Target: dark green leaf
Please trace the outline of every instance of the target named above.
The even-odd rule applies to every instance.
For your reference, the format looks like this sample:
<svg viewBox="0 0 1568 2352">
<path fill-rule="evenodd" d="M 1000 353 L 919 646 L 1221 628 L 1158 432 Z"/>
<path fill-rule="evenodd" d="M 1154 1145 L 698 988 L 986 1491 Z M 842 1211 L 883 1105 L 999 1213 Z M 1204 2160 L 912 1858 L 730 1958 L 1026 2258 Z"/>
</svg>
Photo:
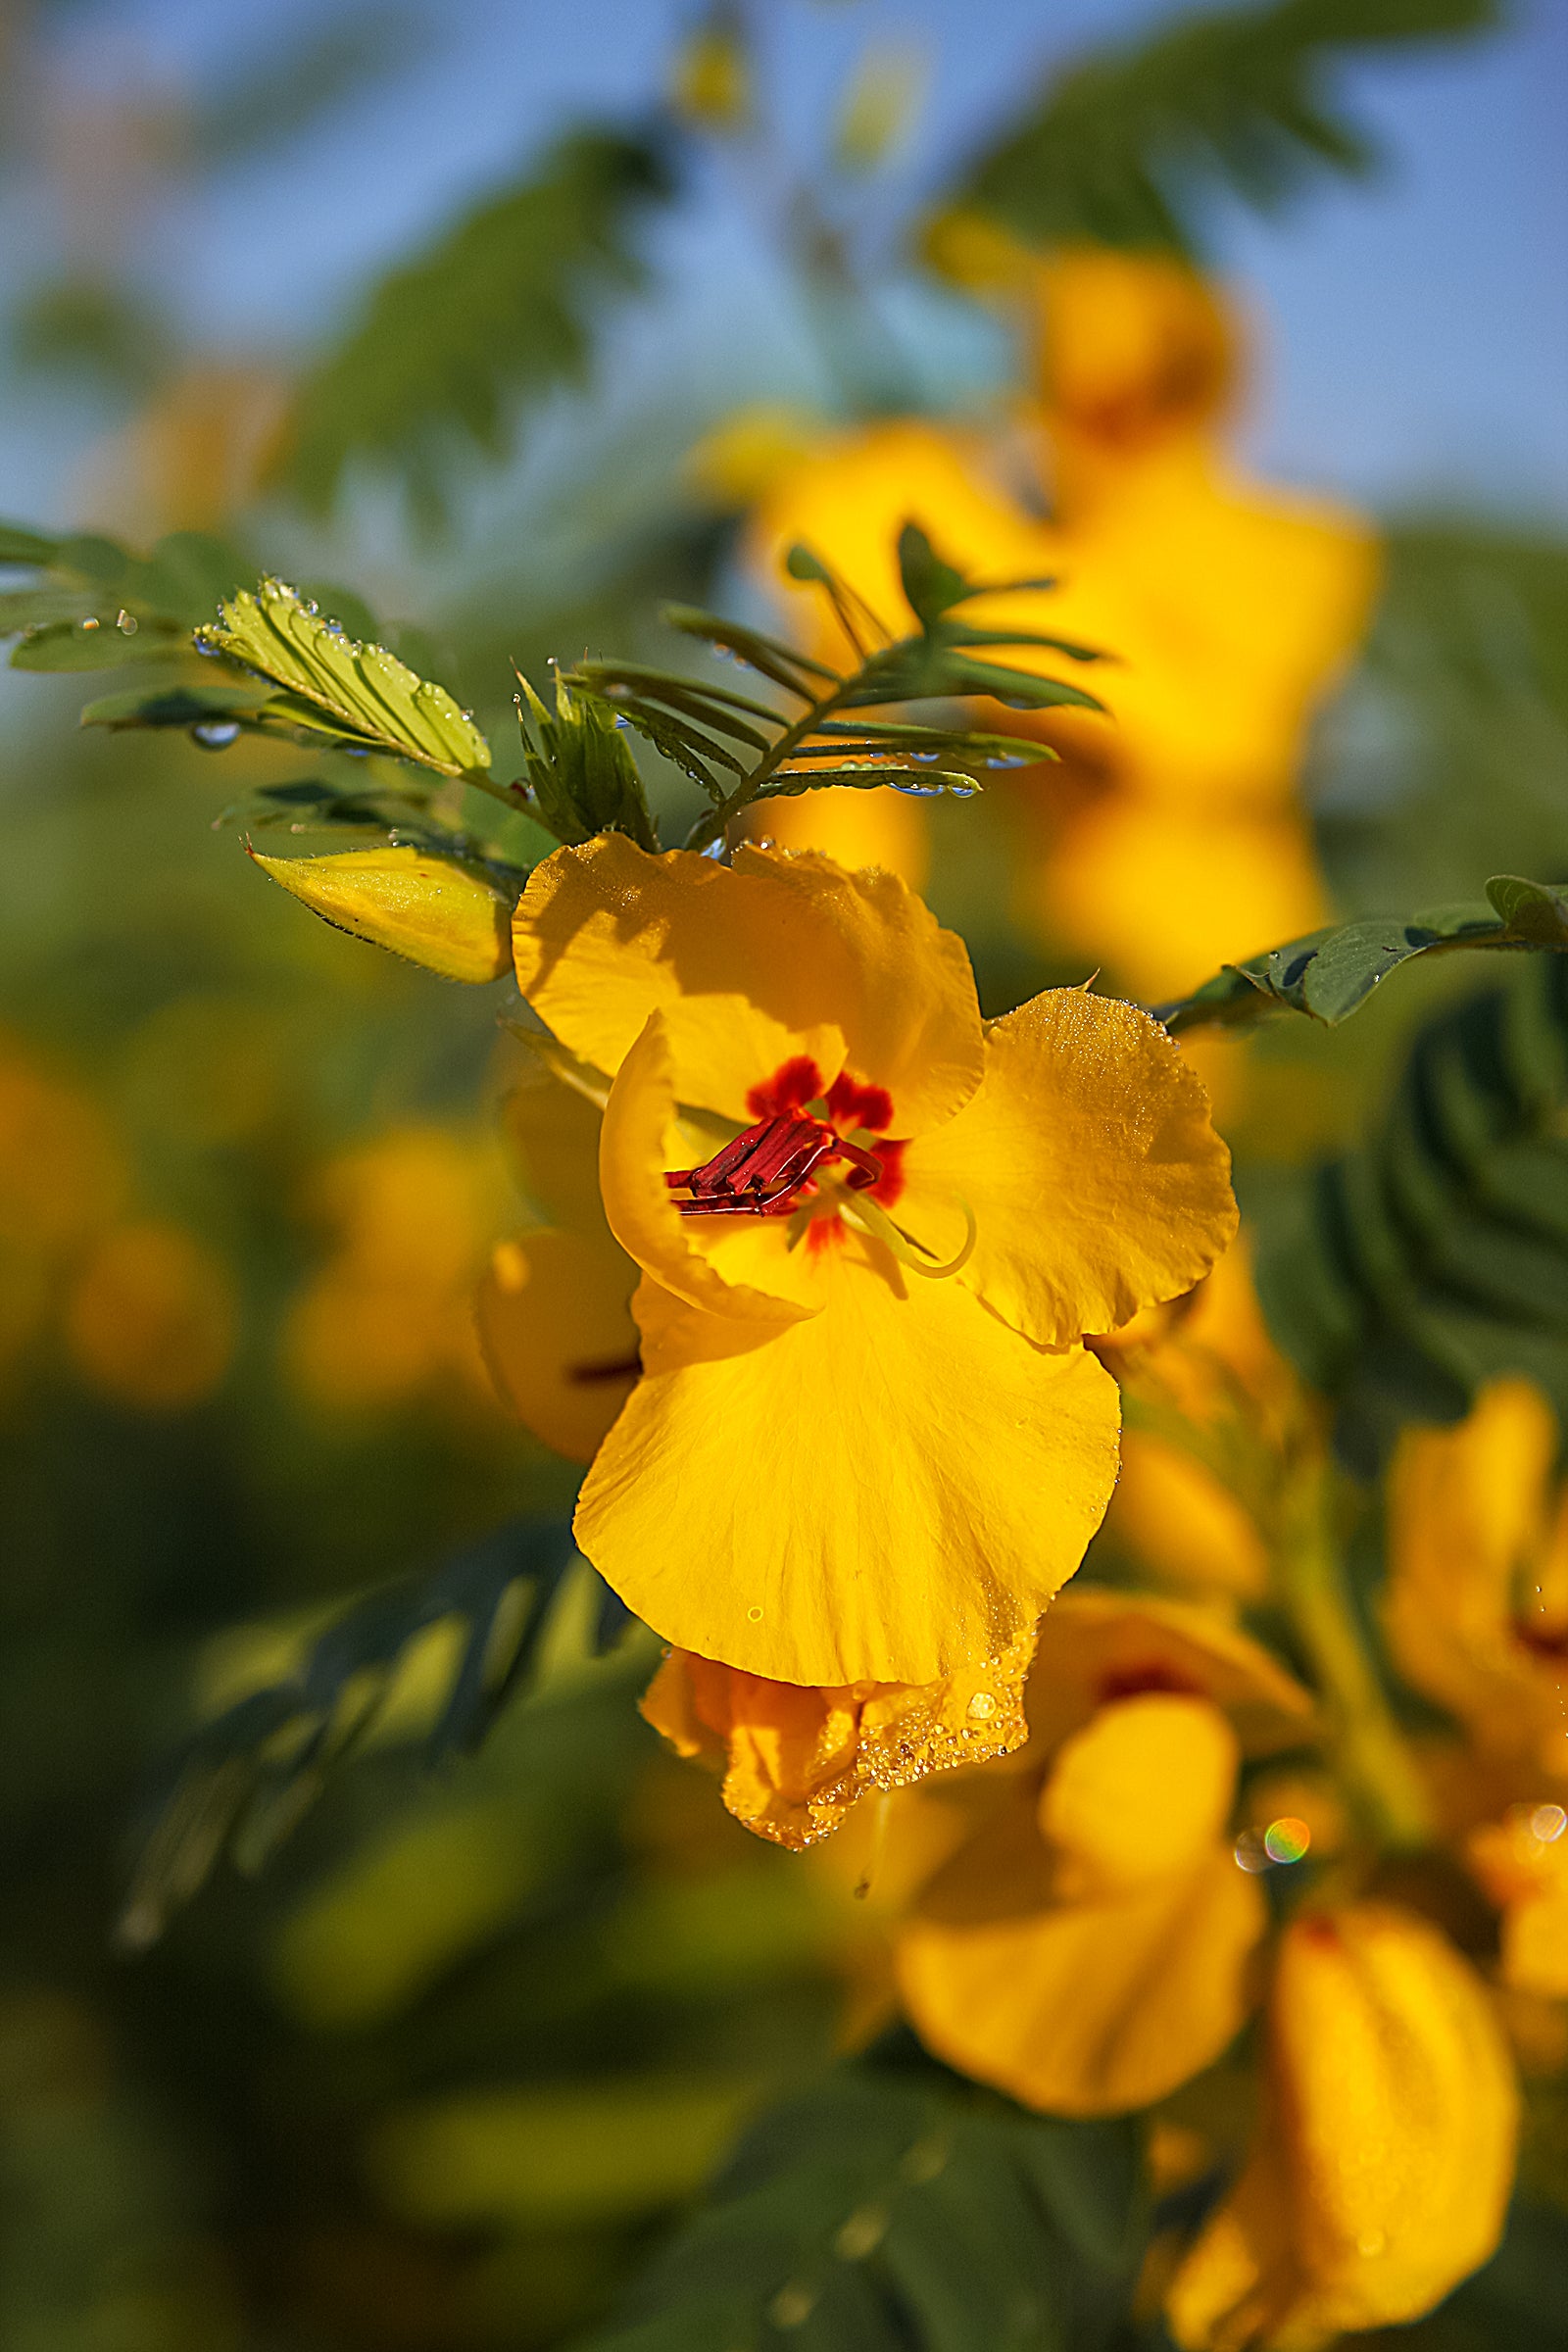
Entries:
<svg viewBox="0 0 1568 2352">
<path fill-rule="evenodd" d="M 1279 1008 L 1290 1008 L 1333 1026 L 1357 1009 L 1393 969 L 1416 956 L 1469 950 L 1568 949 L 1568 895 L 1562 889 L 1510 877 L 1495 877 L 1486 884 L 1490 905 L 1467 904 L 1433 909 L 1405 920 L 1370 920 L 1324 928 L 1287 945 L 1228 966 L 1190 995 L 1153 1009 L 1174 1035 L 1204 1026 L 1248 1027 Z"/>
<path fill-rule="evenodd" d="M 906 522 L 900 534 L 897 551 L 902 584 L 907 604 L 927 629 L 972 592 L 963 574 L 938 558 L 926 533 L 914 522 Z"/>
<path fill-rule="evenodd" d="M 90 620 L 78 622 L 61 620 L 26 632 L 11 652 L 11 665 L 17 669 L 45 672 L 76 672 L 107 668 L 166 658 L 183 648 L 184 632 L 174 624 L 137 624 L 133 632 L 123 631 L 112 620 Z"/>
<path fill-rule="evenodd" d="M 507 1528 L 462 1555 L 425 1582 L 386 1588 L 356 1603 L 317 1638 L 296 1675 L 247 1696 L 196 1733 L 178 1761 L 172 1786 L 157 1806 L 122 1924 L 122 1937 L 141 1946 L 160 1936 L 171 1912 L 194 1895 L 223 1852 L 233 1846 L 253 1868 L 289 1833 L 373 1723 L 389 1691 L 397 1664 L 416 1638 L 440 1622 L 456 1619 L 466 1629 L 458 1663 L 426 1746 L 431 1761 L 479 1743 L 502 1705 L 529 1670 L 556 1599 L 579 1558 L 565 1523 L 544 1522 Z"/>
<path fill-rule="evenodd" d="M 646 138 L 591 129 L 559 140 L 533 174 L 472 211 L 420 258 L 400 268 L 376 289 L 360 323 L 305 383 L 294 414 L 288 474 L 310 508 L 323 513 L 336 498 L 346 467 L 357 459 L 401 472 L 412 506 L 429 522 L 442 518 L 452 455 L 464 439 L 495 457 L 506 454 L 516 405 L 582 376 L 589 362 L 592 309 L 610 289 L 636 285 L 644 275 L 630 237 L 639 216 L 673 193 L 663 150 Z"/>
<path fill-rule="evenodd" d="M 590 692 L 574 692 L 564 674 L 557 673 L 555 713 L 551 713 L 526 679 L 519 679 L 518 710 L 527 773 L 534 803 L 547 828 L 565 844 L 582 843 L 605 829 L 622 831 L 644 848 L 656 852 L 660 844 L 635 761 L 612 710 Z"/>
<path fill-rule="evenodd" d="M 1496 22 L 1494 0 L 1274 0 L 1274 5 L 1180 16 L 1139 40 L 1093 54 L 1053 80 L 1029 109 L 971 162 L 948 193 L 947 209 L 982 213 L 1026 243 L 1045 245 L 1081 241 L 1197 253 L 1202 202 L 1220 188 L 1269 210 L 1323 171 L 1363 173 L 1374 153 L 1326 86 L 1325 69 L 1347 51 L 1474 32 Z"/>
<path fill-rule="evenodd" d="M 1568 957 L 1550 954 L 1528 957 L 1508 988 L 1470 999 L 1437 1016 L 1418 1034 L 1385 1107 L 1356 1151 L 1274 1188 L 1256 1214 L 1258 1292 L 1275 1337 L 1305 1378 L 1335 1399 L 1342 1448 L 1357 1468 L 1375 1470 L 1405 1420 L 1454 1420 L 1466 1410 L 1480 1383 L 1506 1371 L 1535 1379 L 1568 1412 Z"/>
<path fill-rule="evenodd" d="M 813 790 L 827 788 L 874 788 L 885 785 L 917 795 L 971 797 L 982 789 L 978 779 L 968 772 L 906 764 L 880 756 L 858 764 L 814 766 L 806 770 L 781 769 L 754 795 L 758 803 L 773 797 L 796 797 Z"/>
<path fill-rule="evenodd" d="M 858 2061 L 759 2121 L 710 2196 L 631 2296 L 623 2323 L 596 2336 L 581 2352 L 780 2352 L 795 2345 L 824 2352 L 1086 2352 L 1110 2343 L 1121 2321 L 1145 2235 L 1135 2133 L 1128 2124 L 1076 2126 L 1028 2115 L 924 2062 Z"/>
<path fill-rule="evenodd" d="M 0 520 L 0 564 L 22 565 L 44 565 L 50 564 L 62 542 L 57 538 L 38 533 L 24 526 Z"/>
<path fill-rule="evenodd" d="M 703 640 L 727 653 L 803 699 L 809 700 L 816 690 L 808 682 L 813 679 L 832 685 L 838 673 L 776 639 L 687 606 L 665 605 L 661 614 L 666 625 Z"/>
</svg>

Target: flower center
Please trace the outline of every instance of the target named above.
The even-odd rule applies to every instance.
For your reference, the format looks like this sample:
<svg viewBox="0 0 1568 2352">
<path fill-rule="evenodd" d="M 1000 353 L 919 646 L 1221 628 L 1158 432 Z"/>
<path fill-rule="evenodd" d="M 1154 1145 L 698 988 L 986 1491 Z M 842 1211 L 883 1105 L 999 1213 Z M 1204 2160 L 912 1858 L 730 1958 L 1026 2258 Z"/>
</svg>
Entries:
<svg viewBox="0 0 1568 2352">
<path fill-rule="evenodd" d="M 741 1132 L 701 1167 L 665 1172 L 666 1187 L 687 1196 L 675 1203 L 682 1216 L 714 1215 L 790 1216 L 815 1187 L 816 1172 L 830 1162 L 845 1162 L 844 1182 L 854 1191 L 877 1186 L 884 1173 L 877 1155 L 843 1138 L 829 1124 L 793 1104 L 762 1118 Z"/>
</svg>

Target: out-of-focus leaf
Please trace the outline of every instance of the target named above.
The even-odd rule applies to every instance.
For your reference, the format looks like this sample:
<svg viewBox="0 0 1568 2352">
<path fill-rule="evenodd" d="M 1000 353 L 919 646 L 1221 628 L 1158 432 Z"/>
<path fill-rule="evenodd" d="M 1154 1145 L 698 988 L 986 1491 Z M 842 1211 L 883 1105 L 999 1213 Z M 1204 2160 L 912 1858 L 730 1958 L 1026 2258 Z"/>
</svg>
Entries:
<svg viewBox="0 0 1568 2352">
<path fill-rule="evenodd" d="M 1495 0 L 1274 0 L 1274 5 L 1179 16 L 1140 41 L 1090 55 L 1051 80 L 1033 107 L 973 160 L 947 193 L 945 212 L 983 216 L 1028 245 L 1083 241 L 1197 253 L 1201 201 L 1217 187 L 1271 210 L 1319 172 L 1365 173 L 1375 152 L 1328 86 L 1328 70 L 1346 52 L 1476 32 L 1497 22 Z"/>
<path fill-rule="evenodd" d="M 1568 949 L 1568 889 L 1498 875 L 1486 883 L 1489 906 L 1469 905 L 1434 909 L 1405 920 L 1371 920 L 1324 928 L 1301 939 L 1231 965 L 1185 998 L 1153 1008 L 1156 1016 L 1176 1035 L 1204 1026 L 1248 1027 L 1284 1007 L 1334 1026 L 1358 1008 L 1394 968 L 1418 956 L 1463 950 Z"/>
<path fill-rule="evenodd" d="M 167 325 L 157 315 L 121 288 L 89 278 L 71 278 L 33 288 L 15 309 L 10 323 L 11 348 L 18 366 L 27 372 L 83 381 L 124 395 L 143 395 L 156 383 L 171 362 L 172 344 Z"/>
<path fill-rule="evenodd" d="M 557 143 L 531 176 L 473 211 L 420 258 L 397 270 L 376 289 L 360 323 L 305 382 L 296 405 L 285 465 L 289 478 L 313 511 L 329 509 L 349 464 L 358 459 L 400 472 L 415 510 L 432 523 L 444 515 L 446 475 L 454 450 L 465 438 L 493 457 L 505 454 L 517 405 L 582 375 L 589 361 L 592 306 L 612 289 L 636 285 L 644 275 L 631 239 L 637 218 L 674 192 L 662 149 L 647 138 L 600 130 L 578 132 Z"/>
<path fill-rule="evenodd" d="M 380 750 L 454 778 L 486 771 L 490 764 L 490 748 L 471 719 L 440 685 L 422 679 L 382 647 L 358 643 L 280 581 L 266 577 L 255 594 L 243 591 L 222 608 L 220 621 L 197 632 L 200 649 L 222 656 L 284 689 L 285 703 L 266 706 L 281 719 L 294 712 L 302 726 L 319 725 L 321 712 L 339 723 L 332 731 L 357 748 Z"/>
<path fill-rule="evenodd" d="M 581 2352 L 767 2352 L 800 2343 L 817 2352 L 1033 2352 L 1068 2345 L 1085 2352 L 1113 2341 L 1145 2237 L 1136 2136 L 1129 2124 L 1068 2124 L 1027 2114 L 914 2057 L 898 2062 L 859 2061 L 762 2118 L 748 2134 L 707 2201 L 629 2297 L 621 2324 L 594 2336 Z"/>
<path fill-rule="evenodd" d="M 500 1531 L 422 1583 L 391 1586 L 358 1602 L 316 1639 L 297 1675 L 244 1697 L 192 1737 L 148 1829 L 120 1928 L 122 1940 L 136 1948 L 157 1939 L 172 1911 L 193 1897 L 224 1852 L 233 1849 L 249 1867 L 260 1867 L 318 1798 L 330 1774 L 365 1738 L 388 1696 L 399 1660 L 419 1634 L 450 1619 L 464 1628 L 457 1664 L 426 1746 L 431 1762 L 479 1743 L 501 1706 L 528 1672 L 566 1578 L 580 1560 L 565 1522 L 521 1524 Z M 601 1648 L 619 1638 L 624 1612 L 597 1610 L 592 1638 Z"/>
<path fill-rule="evenodd" d="M 42 565 L 50 563 L 62 542 L 57 538 L 38 533 L 24 526 L 7 521 L 0 521 L 0 564 L 20 565 Z"/>
<path fill-rule="evenodd" d="M 376 80 L 408 65 L 416 56 L 429 21 L 413 8 L 379 4 L 342 12 L 318 26 L 292 27 L 272 55 L 234 75 L 194 108 L 190 133 L 196 162 L 213 169 L 277 146 L 314 126 L 321 117 L 361 94 Z"/>
<path fill-rule="evenodd" d="M 58 620 L 28 629 L 12 651 L 11 665 L 17 669 L 47 672 L 89 671 L 165 658 L 183 649 L 186 632 L 176 624 L 138 621 L 134 631 L 124 631 L 114 622 L 93 616 L 81 621 Z"/>
<path fill-rule="evenodd" d="M 1509 987 L 1478 996 L 1439 1015 L 1418 1033 L 1390 1097 L 1357 1150 L 1272 1186 L 1256 1204 L 1257 1290 L 1274 1336 L 1307 1380 L 1335 1401 L 1342 1451 L 1358 1469 L 1375 1470 L 1403 1421 L 1459 1419 L 1483 1382 L 1505 1372 L 1531 1377 L 1568 1413 L 1568 958 L 1547 953 L 1527 958 Z"/>
</svg>

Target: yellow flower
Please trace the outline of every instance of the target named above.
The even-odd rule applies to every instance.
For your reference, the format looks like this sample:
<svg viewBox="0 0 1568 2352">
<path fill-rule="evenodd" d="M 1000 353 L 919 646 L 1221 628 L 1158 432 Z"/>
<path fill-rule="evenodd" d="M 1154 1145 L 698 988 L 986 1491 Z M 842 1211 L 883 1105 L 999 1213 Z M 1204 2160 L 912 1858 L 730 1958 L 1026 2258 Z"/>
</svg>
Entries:
<svg viewBox="0 0 1568 2352">
<path fill-rule="evenodd" d="M 1452 1711 L 1485 1756 L 1521 1762 L 1558 1782 L 1568 1781 L 1568 1487 L 1552 1475 L 1560 1438 L 1553 1411 L 1540 1392 L 1522 1379 L 1499 1379 L 1484 1390 L 1468 1419 L 1451 1430 L 1408 1432 L 1400 1444 L 1390 1487 L 1391 1573 L 1387 1606 L 1388 1633 L 1401 1671 L 1415 1687 Z"/>
<path fill-rule="evenodd" d="M 1086 1591 L 1063 1594 L 1045 1621 L 1028 1695 L 1032 1739 L 1017 1766 L 974 1776 L 970 1795 L 978 1820 L 972 1837 L 931 1879 L 898 1937 L 897 1970 L 904 2002 L 920 2037 L 945 2061 L 1035 2107 L 1077 2116 L 1147 2106 L 1212 2062 L 1233 2038 L 1250 2006 L 1253 1958 L 1268 1912 L 1257 1880 L 1236 1866 L 1229 1834 L 1241 1752 L 1298 1741 L 1311 1727 L 1308 1695 L 1254 1642 L 1199 1609 Z"/>
<path fill-rule="evenodd" d="M 1033 1632 L 1021 1636 L 1004 1656 L 928 1686 L 865 1682 L 837 1688 L 804 1687 L 769 1681 L 681 1650 L 671 1650 L 642 1700 L 641 1711 L 681 1755 L 723 1763 L 723 1802 L 732 1814 L 759 1835 L 798 1851 L 832 1833 L 862 1794 L 905 1788 L 933 1773 L 991 1760 L 1020 1745 L 1027 1736 L 1021 1693 L 1034 1648 Z"/>
<path fill-rule="evenodd" d="M 239 1317 L 232 1280 L 222 1259 L 193 1233 L 169 1222 L 146 1220 L 118 1226 L 100 1238 L 76 1272 L 65 1308 L 64 1335 L 68 1352 L 77 1373 L 102 1395 L 146 1413 L 187 1410 L 215 1393 L 229 1368 Z"/>
<path fill-rule="evenodd" d="M 425 1126 L 395 1129 L 329 1161 L 314 1178 L 309 1206 L 337 1239 L 333 1253 L 293 1298 L 282 1336 L 283 1362 L 296 1388 L 314 1407 L 349 1413 L 384 1411 L 419 1398 L 440 1401 L 451 1396 L 456 1376 L 465 1412 L 493 1396 L 473 1328 L 472 1290 L 499 1213 L 502 1190 L 500 1161 L 488 1140 Z"/>
<path fill-rule="evenodd" d="M 1520 1991 L 1556 1999 L 1568 1998 L 1568 1817 L 1560 1803 L 1514 1804 L 1501 1822 L 1483 1825 L 1468 1839 L 1468 1856 L 1475 1875 L 1501 1911 L 1500 1959 L 1503 1982 Z"/>
<path fill-rule="evenodd" d="M 1291 802 L 1306 720 L 1360 636 L 1378 572 L 1373 539 L 1357 518 L 1330 506 L 1262 489 L 1231 465 L 1215 431 L 1233 383 L 1236 329 L 1217 294 L 1177 266 L 1145 257 L 1067 253 L 1038 273 L 1046 376 L 1043 433 L 1054 514 L 1049 523 L 1029 513 L 974 437 L 902 420 L 834 439 L 776 481 L 757 512 L 750 542 L 753 564 L 773 583 L 790 543 L 806 539 L 893 629 L 909 625 L 894 552 L 903 521 L 917 520 L 942 554 L 982 579 L 1053 577 L 1055 588 L 983 600 L 971 616 L 1062 635 L 1114 655 L 1093 677 L 1108 715 L 1063 710 L 1011 714 L 987 707 L 985 721 L 1045 742 L 1068 761 L 1011 789 L 1034 815 L 1020 902 L 1025 915 L 1150 996 L 1191 985 L 1219 962 L 1311 928 L 1326 917 L 1306 837 Z M 819 595 L 783 583 L 802 641 L 833 660 L 847 650 Z"/>
<path fill-rule="evenodd" d="M 497 1387 L 510 1409 L 544 1443 L 572 1460 L 590 1461 L 621 1408 L 639 1370 L 639 1336 L 629 1308 L 639 1270 L 612 1236 L 600 1202 L 596 1170 L 603 1106 L 539 1064 L 508 1099 L 505 1124 L 524 1189 L 544 1221 L 497 1246 L 479 1289 L 476 1307 L 480 1342 Z"/>
<path fill-rule="evenodd" d="M 1201 1089 L 1163 1031 L 1133 1008 L 1074 991 L 1050 992 L 986 1029 L 964 950 L 893 876 L 846 873 L 819 857 L 741 850 L 733 869 L 682 851 L 652 858 L 613 834 L 546 860 L 519 902 L 514 943 L 521 991 L 567 1051 L 610 1078 L 599 1159 L 604 1206 L 614 1237 L 644 1271 L 634 1304 L 645 1373 L 595 1457 L 577 1510 L 578 1541 L 632 1609 L 676 1645 L 776 1681 L 929 1683 L 999 1654 L 1026 1629 L 1079 1562 L 1115 1478 L 1115 1386 L 1079 1342 L 1196 1280 L 1235 1230 L 1225 1151 L 1210 1127 Z"/>
<path fill-rule="evenodd" d="M 1106 1521 L 1106 1535 L 1132 1553 L 1141 1568 L 1193 1593 L 1254 1600 L 1265 1592 L 1281 1466 L 1303 1410 L 1297 1382 L 1269 1340 L 1253 1292 L 1246 1234 L 1189 1298 L 1115 1336 L 1099 1350 L 1120 1379 L 1129 1424 L 1123 1434 L 1122 1470 Z"/>
<path fill-rule="evenodd" d="M 1311 2352 L 1347 2330 L 1400 2324 L 1426 2312 L 1490 2256 L 1497 2243 L 1512 2180 L 1517 2132 L 1517 2093 L 1511 2066 L 1486 1988 L 1437 1929 L 1395 1907 L 1363 1903 L 1330 1915 L 1299 1918 L 1284 1933 L 1267 2009 L 1268 2083 L 1264 2120 L 1242 2178 L 1204 2229 L 1173 2282 L 1165 2309 L 1182 2352 Z"/>
</svg>

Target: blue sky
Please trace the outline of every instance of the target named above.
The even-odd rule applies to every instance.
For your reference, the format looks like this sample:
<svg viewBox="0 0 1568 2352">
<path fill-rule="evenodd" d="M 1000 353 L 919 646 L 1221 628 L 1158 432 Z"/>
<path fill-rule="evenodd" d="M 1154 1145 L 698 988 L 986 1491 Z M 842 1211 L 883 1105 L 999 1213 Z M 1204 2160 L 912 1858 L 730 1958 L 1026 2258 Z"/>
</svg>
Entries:
<svg viewBox="0 0 1568 2352">
<path fill-rule="evenodd" d="M 1568 524 L 1568 144 L 1560 132 L 1568 87 L 1568 0 L 1523 0 L 1502 36 L 1363 63 L 1341 78 L 1356 114 L 1390 152 L 1390 168 L 1373 187 L 1321 187 L 1278 223 L 1226 210 L 1216 221 L 1221 247 L 1258 311 L 1264 357 L 1249 438 L 1270 470 L 1389 506 L 1440 499 Z M 415 60 L 287 149 L 173 197 L 136 228 L 140 270 L 219 346 L 307 345 L 332 325 L 368 270 L 391 262 L 492 184 L 564 119 L 634 110 L 659 86 L 675 29 L 695 12 L 667 0 L 444 0 Z M 871 40 L 912 42 L 927 54 L 930 81 L 925 113 L 887 199 L 933 184 L 1054 59 L 1172 14 L 1144 0 L 766 0 L 767 74 L 794 150 L 805 156 L 852 63 Z M 674 318 L 742 394 L 790 362 L 790 329 L 743 204 L 717 182 L 658 252 L 668 289 L 662 309 L 622 331 L 621 364 L 657 365 Z M 56 35 L 59 82 L 106 88 L 135 76 L 199 90 L 322 21 L 307 1 L 118 0 L 63 12 Z M 42 514 L 70 474 L 72 417 L 16 405 L 0 432 L 0 508 Z M 47 255 L 52 229 L 43 181 L 14 189 L 0 214 L 13 284 L 19 254 Z"/>
</svg>

